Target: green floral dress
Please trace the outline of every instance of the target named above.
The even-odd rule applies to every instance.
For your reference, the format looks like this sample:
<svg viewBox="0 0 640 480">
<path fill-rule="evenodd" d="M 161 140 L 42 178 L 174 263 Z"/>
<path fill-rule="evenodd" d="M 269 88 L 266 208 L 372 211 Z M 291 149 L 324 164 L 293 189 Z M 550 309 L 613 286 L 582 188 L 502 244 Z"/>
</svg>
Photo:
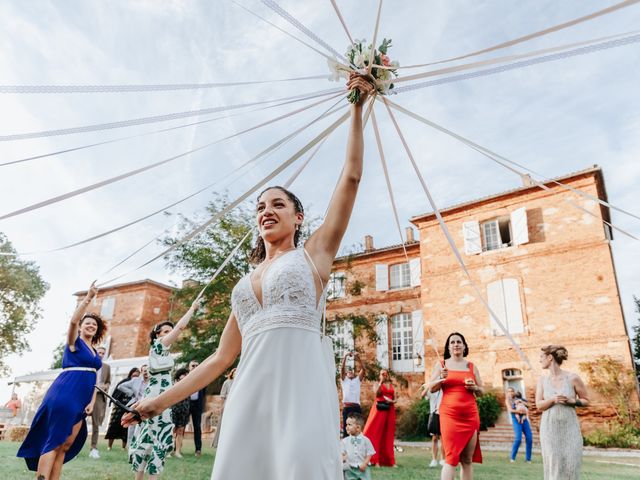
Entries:
<svg viewBox="0 0 640 480">
<path fill-rule="evenodd" d="M 132 465 L 132 469 L 136 472 L 144 470 L 150 475 L 157 475 L 162 473 L 166 456 L 173 450 L 173 425 L 171 417 L 171 409 L 167 409 L 160 415 L 143 421 L 136 429 L 129 448 L 129 461 Z M 172 386 L 171 369 L 158 373 L 150 373 L 150 379 L 144 393 L 144 398 L 152 398 L 159 395 Z M 165 347 L 159 340 L 154 339 L 148 356 L 158 356 L 163 357 L 170 356 L 169 348 Z"/>
</svg>

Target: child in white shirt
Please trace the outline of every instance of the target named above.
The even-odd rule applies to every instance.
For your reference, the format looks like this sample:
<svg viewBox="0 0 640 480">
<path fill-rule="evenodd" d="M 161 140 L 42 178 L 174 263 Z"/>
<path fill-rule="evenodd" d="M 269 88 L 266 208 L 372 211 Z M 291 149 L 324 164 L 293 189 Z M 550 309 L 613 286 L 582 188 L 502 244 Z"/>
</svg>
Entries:
<svg viewBox="0 0 640 480">
<path fill-rule="evenodd" d="M 368 465 L 371 458 L 376 452 L 370 440 L 361 433 L 365 423 L 364 418 L 360 413 L 352 413 L 347 418 L 346 425 L 346 429 L 348 436 L 341 441 L 342 449 L 343 467 L 345 480 L 371 480 L 371 475 Z"/>
</svg>

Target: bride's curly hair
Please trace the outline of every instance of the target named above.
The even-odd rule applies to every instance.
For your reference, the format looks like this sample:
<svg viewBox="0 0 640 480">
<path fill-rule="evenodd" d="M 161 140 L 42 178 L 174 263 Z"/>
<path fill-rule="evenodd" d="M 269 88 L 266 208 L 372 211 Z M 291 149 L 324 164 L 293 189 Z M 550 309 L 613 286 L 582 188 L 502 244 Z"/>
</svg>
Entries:
<svg viewBox="0 0 640 480">
<path fill-rule="evenodd" d="M 283 187 L 279 186 L 273 186 L 265 189 L 257 197 L 256 202 L 260 202 L 260 197 L 266 192 L 273 189 L 277 189 L 283 192 L 292 203 L 293 203 L 295 212 L 304 214 L 304 208 L 299 198 L 290 191 Z M 264 242 L 261 236 L 258 236 L 255 245 L 250 254 L 249 259 L 251 264 L 256 265 L 262 262 L 266 257 L 266 250 Z M 294 235 L 294 246 L 297 247 L 302 233 L 300 228 L 297 228 Z"/>
</svg>

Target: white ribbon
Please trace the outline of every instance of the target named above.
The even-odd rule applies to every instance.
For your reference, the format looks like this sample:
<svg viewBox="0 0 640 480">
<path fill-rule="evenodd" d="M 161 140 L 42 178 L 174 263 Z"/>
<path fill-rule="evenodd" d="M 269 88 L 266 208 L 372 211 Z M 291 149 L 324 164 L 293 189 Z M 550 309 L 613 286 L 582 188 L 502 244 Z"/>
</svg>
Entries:
<svg viewBox="0 0 640 480">
<path fill-rule="evenodd" d="M 408 255 L 406 250 L 396 205 L 391 184 L 386 162 L 381 139 L 375 114 L 375 109 L 372 109 L 371 114 L 372 124 L 375 135 L 376 142 L 384 174 L 387 189 L 394 217 L 400 240 L 406 261 L 409 262 Z"/>
<path fill-rule="evenodd" d="M 35 132 L 24 133 L 0 136 L 0 141 L 9 141 L 29 139 L 72 134 L 119 128 L 172 120 L 215 113 L 259 105 L 289 100 L 306 99 L 311 99 L 323 96 L 335 94 L 342 92 L 345 89 L 339 88 L 332 89 L 276 99 L 217 107 L 146 117 L 115 122 L 68 128 Z"/>
<path fill-rule="evenodd" d="M 434 201 L 423 177 L 419 170 L 409 147 L 389 106 L 388 100 L 383 97 L 383 101 L 385 105 L 400 139 L 426 195 L 431 207 L 437 218 L 440 226 L 455 257 L 470 283 L 475 293 L 476 298 L 481 301 L 492 318 L 515 349 L 530 370 L 532 368 L 530 361 L 517 342 L 508 331 L 502 322 L 491 308 L 477 285 L 472 278 L 460 253 Z"/>
<path fill-rule="evenodd" d="M 76 196 L 102 187 L 150 170 L 178 159 L 212 146 L 221 142 L 238 136 L 291 116 L 330 100 L 340 95 L 338 94 L 305 107 L 293 111 L 236 133 L 208 143 L 196 148 L 180 154 L 110 178 L 48 199 L 8 213 L 0 217 L 1 220 L 23 214 Z"/>
<path fill-rule="evenodd" d="M 330 0 L 338 18 L 341 23 L 351 45 L 355 44 L 354 43 L 348 28 L 345 21 L 335 0 Z"/>
<path fill-rule="evenodd" d="M 525 174 L 517 170 L 506 165 L 506 163 L 513 164 L 536 175 L 541 176 L 541 175 L 522 165 L 498 154 L 480 145 L 417 114 L 408 110 L 393 102 L 386 100 L 391 107 L 419 121 L 456 139 L 477 151 L 486 157 L 521 176 Z M 635 218 L 640 218 L 634 214 L 581 190 L 563 184 L 556 180 L 545 178 L 543 181 L 547 183 L 553 183 L 566 190 L 571 191 L 590 200 L 597 202 L 602 205 L 628 215 Z M 582 211 L 596 218 L 609 226 L 634 239 L 639 240 L 636 236 L 618 227 L 576 204 L 568 199 L 566 201 Z M 543 189 L 547 189 L 546 185 L 532 179 L 537 186 Z"/>
<path fill-rule="evenodd" d="M 218 88 L 236 86 L 243 86 L 298 81 L 302 81 L 316 79 L 326 79 L 329 75 L 324 74 L 299 77 L 270 80 L 227 82 L 199 83 L 175 84 L 141 84 L 111 85 L 0 85 L 0 94 L 49 94 L 72 93 L 110 93 L 133 92 L 154 92 L 184 90 L 192 90 Z"/>
<path fill-rule="evenodd" d="M 372 40 L 369 58 L 369 62 L 367 72 L 367 74 L 371 74 L 372 69 L 373 65 L 374 54 L 376 46 L 377 35 L 378 33 L 381 14 L 382 0 L 379 0 L 374 30 Z"/>
<path fill-rule="evenodd" d="M 539 31 L 505 42 L 467 54 L 438 61 L 424 64 L 401 67 L 399 68 L 416 68 L 423 67 L 460 60 L 505 48 L 511 46 L 567 28 L 619 10 L 633 5 L 640 2 L 640 0 L 627 0 L 585 16 Z"/>
</svg>

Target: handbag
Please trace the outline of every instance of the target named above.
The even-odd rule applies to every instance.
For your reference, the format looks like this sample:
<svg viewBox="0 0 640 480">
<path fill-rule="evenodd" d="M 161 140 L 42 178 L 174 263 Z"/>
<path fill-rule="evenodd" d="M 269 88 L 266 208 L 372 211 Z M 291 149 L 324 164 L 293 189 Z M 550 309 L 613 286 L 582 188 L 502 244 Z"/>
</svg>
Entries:
<svg viewBox="0 0 640 480">
<path fill-rule="evenodd" d="M 163 355 L 157 352 L 152 352 L 149 356 L 148 364 L 148 369 L 151 374 L 154 374 L 171 371 L 174 366 L 174 361 L 173 357 L 169 354 Z"/>
<path fill-rule="evenodd" d="M 376 407 L 378 411 L 386 411 L 390 409 L 391 405 L 390 403 L 383 401 L 377 401 L 376 403 Z"/>
<path fill-rule="evenodd" d="M 429 415 L 427 429 L 429 433 L 439 433 L 440 431 L 440 427 L 439 414 L 434 412 Z"/>
</svg>

